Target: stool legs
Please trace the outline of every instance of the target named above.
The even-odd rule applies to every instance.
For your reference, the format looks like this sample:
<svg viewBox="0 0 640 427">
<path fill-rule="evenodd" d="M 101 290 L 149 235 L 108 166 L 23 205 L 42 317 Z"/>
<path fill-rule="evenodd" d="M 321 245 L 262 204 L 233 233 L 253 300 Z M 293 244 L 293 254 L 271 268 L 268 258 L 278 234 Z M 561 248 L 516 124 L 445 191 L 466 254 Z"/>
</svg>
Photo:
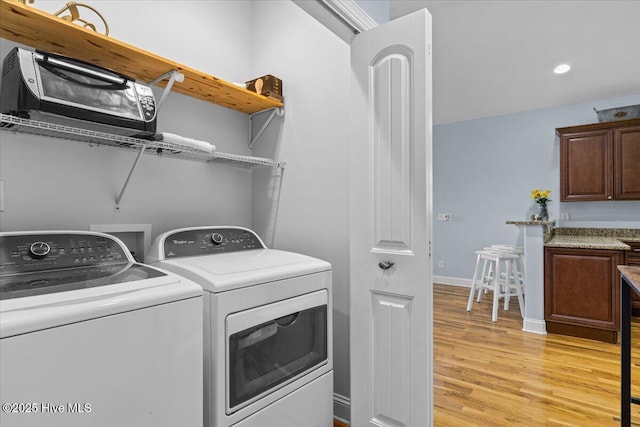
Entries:
<svg viewBox="0 0 640 427">
<path fill-rule="evenodd" d="M 492 317 L 492 321 L 495 322 L 497 321 L 498 310 L 499 302 L 499 298 L 501 294 L 500 289 L 500 276 L 501 272 L 499 259 L 496 264 L 494 279 L 493 302 Z M 505 302 L 508 300 L 505 298 Z"/>
<path fill-rule="evenodd" d="M 478 253 L 477 257 L 471 287 L 469 298 L 468 297 L 467 311 L 471 311 L 472 303 L 473 305 L 474 294 L 476 290 L 476 283 L 478 279 L 478 275 L 480 267 L 481 256 Z M 484 280 L 484 271 L 486 264 L 485 262 L 482 270 L 482 274 L 480 280 Z M 480 300 L 481 296 L 482 289 L 478 287 L 478 301 Z"/>
<path fill-rule="evenodd" d="M 476 252 L 477 256 L 467 306 L 467 311 L 471 311 L 474 298 L 480 303 L 483 292 L 493 291 L 492 322 L 497 321 L 500 298 L 504 298 L 504 309 L 509 310 L 511 296 L 517 296 L 522 317 L 524 318 L 524 299 L 523 295 L 524 281 L 524 273 L 518 264 L 520 260 L 518 254 L 510 253 L 504 248 L 485 248 L 485 250 Z"/>
<path fill-rule="evenodd" d="M 524 275 L 521 271 L 516 260 L 512 261 L 513 267 L 513 281 L 514 279 L 513 287 L 515 288 L 517 297 L 518 298 L 519 306 L 522 318 L 526 317 L 525 316 L 524 311 L 524 300 L 523 293 L 524 279 Z M 505 298 L 510 298 L 511 295 Z"/>
</svg>

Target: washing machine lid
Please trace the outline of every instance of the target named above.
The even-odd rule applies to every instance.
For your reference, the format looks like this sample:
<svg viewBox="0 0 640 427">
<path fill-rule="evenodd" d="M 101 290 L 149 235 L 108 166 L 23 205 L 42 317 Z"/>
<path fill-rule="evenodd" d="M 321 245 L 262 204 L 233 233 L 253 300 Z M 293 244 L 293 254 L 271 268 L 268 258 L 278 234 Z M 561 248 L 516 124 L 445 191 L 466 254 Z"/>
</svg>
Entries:
<svg viewBox="0 0 640 427">
<path fill-rule="evenodd" d="M 332 266 L 327 262 L 319 259 L 296 253 L 272 249 L 255 249 L 244 251 L 168 259 L 155 263 L 159 267 L 174 272 L 199 284 L 205 291 L 214 292 L 220 292 L 311 274 L 330 271 Z"/>
</svg>

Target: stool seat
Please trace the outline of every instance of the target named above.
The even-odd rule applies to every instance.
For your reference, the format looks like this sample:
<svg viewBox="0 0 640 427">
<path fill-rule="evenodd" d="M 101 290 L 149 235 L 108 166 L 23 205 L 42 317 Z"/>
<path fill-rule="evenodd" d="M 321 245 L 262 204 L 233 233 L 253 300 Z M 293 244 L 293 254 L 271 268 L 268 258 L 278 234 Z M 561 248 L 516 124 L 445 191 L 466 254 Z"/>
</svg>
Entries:
<svg viewBox="0 0 640 427">
<path fill-rule="evenodd" d="M 476 262 L 473 279 L 467 306 L 467 311 L 471 311 L 474 298 L 477 291 L 477 301 L 480 302 L 483 293 L 493 290 L 493 298 L 492 321 L 496 323 L 500 298 L 504 298 L 504 309 L 508 310 L 511 296 L 517 296 L 520 308 L 521 315 L 524 319 L 524 274 L 523 265 L 519 266 L 521 255 L 516 247 L 508 245 L 495 245 L 476 252 Z"/>
</svg>

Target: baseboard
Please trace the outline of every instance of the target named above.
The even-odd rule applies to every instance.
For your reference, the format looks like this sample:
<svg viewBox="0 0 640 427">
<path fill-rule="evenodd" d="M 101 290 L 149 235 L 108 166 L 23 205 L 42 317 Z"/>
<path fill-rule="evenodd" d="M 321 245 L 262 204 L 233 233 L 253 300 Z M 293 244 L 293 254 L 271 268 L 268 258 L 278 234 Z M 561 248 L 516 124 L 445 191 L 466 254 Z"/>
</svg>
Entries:
<svg viewBox="0 0 640 427">
<path fill-rule="evenodd" d="M 350 398 L 335 393 L 333 394 L 334 420 L 334 426 L 339 427 L 349 426 L 350 414 Z M 341 423 L 336 425 L 336 422 Z"/>
<path fill-rule="evenodd" d="M 523 321 L 523 326 L 522 330 L 526 332 L 539 334 L 546 335 L 547 333 L 546 326 L 546 322 L 543 320 L 525 318 Z"/>
<path fill-rule="evenodd" d="M 470 288 L 471 286 L 472 279 L 455 277 L 433 275 L 433 282 L 435 283 L 447 285 L 457 286 Z"/>
</svg>

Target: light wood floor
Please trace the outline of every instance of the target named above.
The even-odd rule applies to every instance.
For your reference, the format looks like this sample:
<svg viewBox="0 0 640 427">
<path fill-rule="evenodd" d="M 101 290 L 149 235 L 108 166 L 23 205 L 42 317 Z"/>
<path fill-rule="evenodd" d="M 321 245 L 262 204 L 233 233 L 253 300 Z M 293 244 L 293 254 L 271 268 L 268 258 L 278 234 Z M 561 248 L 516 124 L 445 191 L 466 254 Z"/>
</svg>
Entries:
<svg viewBox="0 0 640 427">
<path fill-rule="evenodd" d="M 620 375 L 619 346 L 595 341 L 551 334 L 545 336 L 522 332 L 522 323 L 516 298 L 512 298 L 511 309 L 507 312 L 500 309 L 497 323 L 491 322 L 491 298 L 484 298 L 481 303 L 475 303 L 472 312 L 465 311 L 469 288 L 434 285 L 434 425 L 440 426 L 619 426 L 620 399 L 619 394 Z M 634 350 L 632 380 L 634 396 L 640 396 L 640 322 L 635 322 L 633 334 Z M 634 404 L 632 424 L 640 426 L 640 406 Z"/>
</svg>

